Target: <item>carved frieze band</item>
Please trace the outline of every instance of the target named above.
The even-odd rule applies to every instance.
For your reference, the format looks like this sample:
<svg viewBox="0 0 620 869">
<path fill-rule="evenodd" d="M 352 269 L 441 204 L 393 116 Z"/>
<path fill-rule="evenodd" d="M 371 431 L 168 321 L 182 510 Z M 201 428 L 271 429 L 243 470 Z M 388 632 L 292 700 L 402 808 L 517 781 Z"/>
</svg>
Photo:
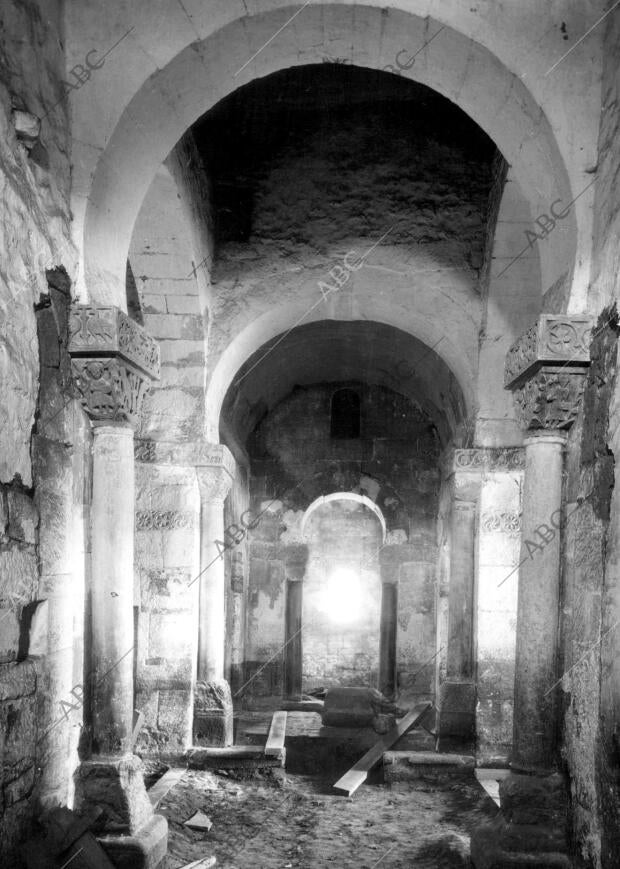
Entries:
<svg viewBox="0 0 620 869">
<path fill-rule="evenodd" d="M 574 366 L 579 367 L 589 364 L 589 346 L 592 322 L 588 316 L 549 315 L 545 314 L 512 345 L 506 356 L 504 385 L 508 388 L 515 388 L 521 385 L 524 380 L 543 365 L 562 365 L 567 368 Z"/>
<path fill-rule="evenodd" d="M 521 529 L 521 525 L 520 514 L 513 512 L 507 512 L 495 513 L 491 511 L 485 511 L 481 516 L 480 523 L 481 529 L 485 532 L 501 532 L 509 534 L 518 534 Z"/>
<path fill-rule="evenodd" d="M 149 530 L 170 530 L 184 528 L 190 529 L 194 527 L 195 515 L 191 512 L 178 511 L 170 510 L 166 511 L 154 510 L 136 511 L 136 530 L 140 531 Z"/>
<path fill-rule="evenodd" d="M 447 452 L 443 458 L 442 465 L 444 476 L 448 477 L 452 474 L 459 471 L 483 472 L 492 471 L 514 471 L 523 470 L 525 466 L 525 454 L 523 448 L 517 447 L 509 447 L 505 448 L 489 448 L 453 449 Z"/>
<path fill-rule="evenodd" d="M 228 448 L 221 444 L 216 444 L 205 442 L 195 442 L 175 443 L 136 439 L 134 449 L 135 460 L 142 463 L 172 465 L 191 467 L 223 467 L 232 478 L 235 473 L 235 460 Z"/>
<path fill-rule="evenodd" d="M 159 377 L 159 348 L 156 342 L 138 325 L 117 308 L 109 307 L 76 306 L 71 310 L 69 330 L 69 349 L 72 359 L 72 371 L 75 385 L 84 409 L 93 421 L 125 421 L 135 426 L 139 421 L 143 400 L 150 386 L 150 381 Z"/>
</svg>

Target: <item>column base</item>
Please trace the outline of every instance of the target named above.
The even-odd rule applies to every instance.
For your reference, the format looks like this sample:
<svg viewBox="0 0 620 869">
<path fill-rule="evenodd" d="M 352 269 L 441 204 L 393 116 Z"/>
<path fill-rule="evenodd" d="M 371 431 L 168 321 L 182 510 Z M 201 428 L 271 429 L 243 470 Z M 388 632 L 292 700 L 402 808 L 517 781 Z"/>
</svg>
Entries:
<svg viewBox="0 0 620 869">
<path fill-rule="evenodd" d="M 139 757 L 130 754 L 122 756 L 101 756 L 82 762 L 75 773 L 75 812 L 84 813 L 94 806 L 104 810 L 97 825 L 99 831 L 107 834 L 134 835 L 152 819 L 153 811 L 144 786 L 143 765 Z"/>
<path fill-rule="evenodd" d="M 574 865 L 569 853 L 567 837 L 568 825 L 568 803 L 564 778 L 556 773 L 542 777 L 513 773 L 500 783 L 500 813 L 494 821 L 475 830 L 471 837 L 471 859 L 475 869 L 508 869 L 512 867 L 528 867 L 538 869 L 570 869 Z"/>
<path fill-rule="evenodd" d="M 133 835 L 123 836 L 107 836 L 98 838 L 99 842 L 116 869 L 164 869 L 166 862 L 168 831 L 168 822 L 162 815 L 154 815 L 148 822 Z"/>
<path fill-rule="evenodd" d="M 218 679 L 205 682 L 196 682 L 194 694 L 193 742 L 194 746 L 218 746 L 227 747 L 234 744 L 233 709 L 231 692 L 227 681 Z"/>
<path fill-rule="evenodd" d="M 438 735 L 440 748 L 443 741 L 453 742 L 457 740 L 468 742 L 474 739 L 475 734 L 476 684 L 471 681 L 464 681 L 453 679 L 448 679 L 441 685 L 440 689 L 438 723 Z"/>
</svg>

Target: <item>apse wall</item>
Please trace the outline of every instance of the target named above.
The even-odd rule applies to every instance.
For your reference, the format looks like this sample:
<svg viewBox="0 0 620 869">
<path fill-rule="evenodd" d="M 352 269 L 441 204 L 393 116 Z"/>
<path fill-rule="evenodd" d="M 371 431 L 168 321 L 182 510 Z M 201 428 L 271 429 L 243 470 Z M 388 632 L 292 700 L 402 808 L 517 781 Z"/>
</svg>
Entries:
<svg viewBox="0 0 620 869">
<path fill-rule="evenodd" d="M 367 495 L 379 508 L 387 524 L 386 550 L 369 554 L 369 568 L 379 572 L 382 555 L 389 550 L 391 578 L 399 582 L 397 666 L 400 689 L 412 695 L 428 696 L 434 692 L 434 664 L 429 662 L 435 650 L 435 585 L 437 554 L 436 531 L 439 486 L 438 437 L 431 420 L 410 401 L 388 389 L 350 384 L 322 384 L 298 388 L 259 423 L 248 446 L 251 460 L 250 494 L 252 510 L 262 516 L 249 535 L 250 568 L 247 610 L 246 679 L 251 681 L 243 695 L 246 704 L 259 703 L 259 698 L 282 694 L 287 559 L 290 548 L 306 542 L 301 526 L 305 510 L 317 497 L 335 492 L 354 492 Z M 358 391 L 361 399 L 361 438 L 341 439 L 330 437 L 330 410 L 333 393 L 345 385 Z M 342 512 L 333 533 L 347 531 Z"/>
</svg>

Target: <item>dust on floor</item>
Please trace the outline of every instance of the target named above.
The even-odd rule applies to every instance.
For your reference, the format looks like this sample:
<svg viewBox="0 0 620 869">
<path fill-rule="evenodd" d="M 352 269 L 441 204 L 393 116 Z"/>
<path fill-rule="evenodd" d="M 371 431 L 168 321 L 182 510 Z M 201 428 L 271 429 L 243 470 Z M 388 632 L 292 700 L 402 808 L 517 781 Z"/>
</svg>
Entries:
<svg viewBox="0 0 620 869">
<path fill-rule="evenodd" d="M 391 787 L 365 784 L 351 799 L 331 794 L 332 779 L 324 780 L 316 776 L 287 774 L 283 779 L 234 779 L 234 774 L 218 775 L 209 772 L 187 771 L 179 783 L 171 790 L 158 809 L 169 821 L 169 869 L 176 869 L 202 857 L 215 855 L 220 869 L 345 869 L 350 866 L 359 869 L 452 869 L 469 866 L 469 835 L 475 826 L 494 817 L 499 810 L 475 779 L 439 786 L 431 783 L 401 784 Z M 209 833 L 195 832 L 182 825 L 198 810 L 203 811 L 214 823 Z"/>
</svg>

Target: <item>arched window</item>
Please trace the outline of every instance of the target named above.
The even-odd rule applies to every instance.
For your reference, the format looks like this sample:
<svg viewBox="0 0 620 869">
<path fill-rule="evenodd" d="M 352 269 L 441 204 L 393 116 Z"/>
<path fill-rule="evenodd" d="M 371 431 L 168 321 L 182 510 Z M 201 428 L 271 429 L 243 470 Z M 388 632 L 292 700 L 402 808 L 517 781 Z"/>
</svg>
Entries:
<svg viewBox="0 0 620 869">
<path fill-rule="evenodd" d="M 360 399 L 358 393 L 351 389 L 344 388 L 337 391 L 332 395 L 331 410 L 331 437 L 343 439 L 360 438 Z"/>
</svg>

